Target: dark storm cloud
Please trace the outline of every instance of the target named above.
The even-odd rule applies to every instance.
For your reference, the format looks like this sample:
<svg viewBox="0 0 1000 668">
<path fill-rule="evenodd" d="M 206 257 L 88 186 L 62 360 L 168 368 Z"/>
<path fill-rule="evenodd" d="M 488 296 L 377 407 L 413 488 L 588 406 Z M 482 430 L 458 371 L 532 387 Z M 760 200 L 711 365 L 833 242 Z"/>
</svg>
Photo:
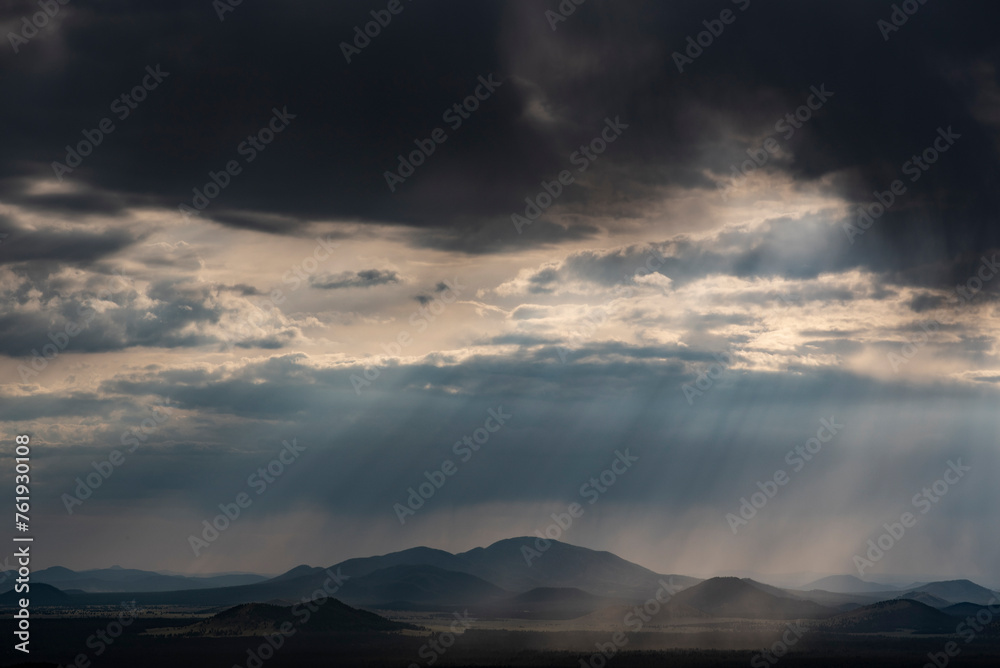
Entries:
<svg viewBox="0 0 1000 668">
<path fill-rule="evenodd" d="M 23 192 L 21 183 L 8 184 L 3 188 L 5 201 L 19 205 L 28 209 L 44 213 L 57 214 L 64 216 L 82 212 L 115 216 L 124 212 L 128 204 L 121 198 L 104 193 L 94 192 L 60 193 L 32 194 Z M 135 198 L 131 203 L 140 204 L 139 198 Z"/>
<path fill-rule="evenodd" d="M 40 280 L 7 293 L 8 303 L 24 304 L 37 298 L 42 309 L 34 307 L 9 309 L 0 314 L 0 354 L 12 357 L 29 356 L 58 339 L 61 352 L 102 352 L 122 350 L 133 347 L 152 347 L 171 348 L 204 346 L 232 341 L 224 332 L 212 328 L 226 315 L 249 321 L 237 304 L 220 302 L 212 286 L 185 284 L 179 281 L 162 281 L 151 284 L 144 294 L 124 284 L 125 279 L 117 277 L 82 287 L 51 280 Z M 257 347 L 274 349 L 286 346 L 296 338 L 297 330 L 284 326 L 269 333 L 254 335 L 242 333 L 231 342 L 242 348 Z M 222 292 L 232 292 L 233 288 L 222 287 Z M 245 286 L 237 286 L 238 291 L 245 292 Z"/>
<path fill-rule="evenodd" d="M 387 270 L 371 269 L 354 272 L 345 272 L 335 275 L 326 275 L 310 277 L 310 285 L 315 288 L 327 289 L 361 288 L 400 283 L 398 272 Z"/>
<path fill-rule="evenodd" d="M 947 301 L 943 296 L 926 293 L 921 293 L 916 295 L 908 302 L 908 306 L 916 313 L 921 313 L 927 311 L 934 310 L 944 305 Z"/>
<path fill-rule="evenodd" d="M 0 217 L 0 233 L 4 234 L 0 248 L 0 265 L 16 263 L 40 263 L 51 262 L 73 265 L 87 265 L 125 249 L 137 241 L 135 234 L 115 229 L 97 233 L 82 229 L 36 231 L 14 225 L 9 218 Z"/>
<path fill-rule="evenodd" d="M 769 220 L 760 227 L 727 230 L 709 239 L 697 240 L 683 236 L 667 242 L 636 245 L 609 251 L 582 251 L 571 254 L 558 265 L 540 268 L 528 277 L 528 293 L 548 294 L 565 281 L 581 281 L 607 286 L 630 283 L 653 267 L 678 286 L 713 275 L 731 275 L 746 279 L 762 278 L 815 279 L 824 274 L 863 268 L 883 273 L 891 280 L 905 282 L 906 276 L 887 267 L 890 261 L 883 257 L 884 245 L 872 244 L 878 251 L 852 247 L 839 225 L 820 216 L 809 216 L 802 219 L 782 218 Z M 819 286 L 797 286 L 794 295 L 784 295 L 786 302 L 803 298 L 814 299 L 845 300 L 876 296 L 856 291 Z M 898 258 L 891 263 L 900 266 Z M 775 293 L 771 298 L 782 298 Z"/>
<path fill-rule="evenodd" d="M 37 394 L 30 396 L 0 396 L 0 421 L 19 422 L 49 418 L 60 418 L 102 415 L 114 408 L 121 408 L 121 402 L 91 393 L 75 392 L 77 393 L 55 393 Z"/>
<path fill-rule="evenodd" d="M 25 177 L 54 179 L 51 164 L 107 116 L 116 127 L 66 179 L 90 189 L 83 195 L 19 195 L 18 204 L 36 209 L 115 213 L 118 199 L 177 208 L 231 160 L 241 160 L 242 169 L 202 213 L 225 224 L 270 232 L 295 232 L 303 219 L 334 218 L 395 223 L 425 228 L 421 243 L 468 252 L 494 251 L 588 235 L 593 223 L 583 218 L 566 229 L 542 219 L 518 236 L 508 219 L 568 164 L 570 154 L 595 136 L 606 117 L 620 116 L 630 127 L 584 176 L 613 174 L 613 191 L 568 185 L 558 203 L 585 213 L 628 213 L 665 184 L 714 189 L 703 169 L 727 174 L 753 144 L 730 138 L 773 134 L 773 123 L 803 104 L 811 86 L 825 84 L 835 94 L 811 120 L 782 145 L 795 157 L 765 165 L 804 181 L 836 174 L 835 187 L 852 201 L 867 202 L 899 177 L 902 164 L 931 144 L 939 127 L 952 127 L 962 136 L 862 239 L 874 260 L 905 266 L 1000 246 L 996 215 L 998 163 L 993 131 L 974 111 L 997 58 L 993 36 L 997 7 L 972 0 L 928 4 L 886 43 L 875 24 L 891 7 L 867 2 L 753 3 L 681 75 L 671 57 L 728 3 L 612 4 L 592 0 L 552 32 L 539 3 L 443 2 L 410 5 L 348 64 L 337 44 L 353 39 L 354 27 L 370 20 L 368 2 L 241 5 L 220 23 L 210 2 L 132 2 L 66 6 L 62 23 L 0 64 L 7 96 L 19 102 L 0 110 L 5 149 L 0 165 L 3 192 Z M 392 193 L 383 176 L 439 126 L 448 138 Z M 243 162 L 237 146 L 285 105 L 296 118 L 251 162 Z M 141 83 L 146 64 L 170 73 L 125 119 L 110 110 L 114 100 Z M 480 75 L 503 82 L 454 130 L 441 115 L 475 91 Z M 971 71 L 988 73 L 979 77 L 952 75 Z"/>
<path fill-rule="evenodd" d="M 365 363 L 334 368 L 317 368 L 307 363 L 305 355 L 285 355 L 249 365 L 235 373 L 204 369 L 154 371 L 105 381 L 100 388 L 105 395 L 158 396 L 181 408 L 248 417 L 296 419 L 304 415 L 322 415 L 327 405 L 341 404 L 348 415 L 362 415 L 367 407 L 395 401 L 411 392 L 426 398 L 456 396 L 485 401 L 501 400 L 571 402 L 584 398 L 596 400 L 622 395 L 636 397 L 669 395 L 669 405 L 687 407 L 681 385 L 693 382 L 708 365 L 716 363 L 722 348 L 674 346 L 634 346 L 617 342 L 596 342 L 562 350 L 570 363 L 562 361 L 558 342 L 548 344 L 529 341 L 517 353 L 506 355 L 474 355 L 458 363 L 443 364 L 444 357 L 432 355 L 424 362 L 405 365 L 393 360 L 386 362 L 377 381 L 356 393 L 350 377 L 361 373 Z M 881 381 L 834 368 L 803 367 L 792 382 L 785 374 L 762 371 L 742 371 L 728 375 L 723 393 L 738 402 L 790 402 L 807 405 L 820 401 L 840 401 L 849 396 L 852 402 L 890 392 L 897 398 L 928 399 L 937 395 L 941 388 L 891 381 Z M 949 396 L 978 397 L 978 391 L 968 385 L 949 383 Z M 739 346 L 732 347 L 732 364 L 740 364 L 745 354 Z M 728 400 L 722 399 L 716 403 L 721 409 Z"/>
</svg>

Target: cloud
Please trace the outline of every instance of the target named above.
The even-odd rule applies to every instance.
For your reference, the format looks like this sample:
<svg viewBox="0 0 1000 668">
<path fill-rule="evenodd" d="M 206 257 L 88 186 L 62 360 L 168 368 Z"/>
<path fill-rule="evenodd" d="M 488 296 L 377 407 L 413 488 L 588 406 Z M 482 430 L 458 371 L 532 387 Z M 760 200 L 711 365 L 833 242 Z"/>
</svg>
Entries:
<svg viewBox="0 0 1000 668">
<path fill-rule="evenodd" d="M 923 150 L 940 126 L 954 126 L 963 137 L 866 236 L 903 248 L 912 260 L 938 258 L 952 245 L 1000 246 L 993 219 L 997 197 L 977 185 L 1000 173 L 994 121 L 982 112 L 987 76 L 969 81 L 956 71 L 993 72 L 997 63 L 988 18 L 996 9 L 959 1 L 931 8 L 906 26 L 907 38 L 936 56 L 915 60 L 884 43 L 874 26 L 881 9 L 857 0 L 836 6 L 754 5 L 683 75 L 670 57 L 705 20 L 703 5 L 693 2 L 623 8 L 595 0 L 554 33 L 531 5 L 428 6 L 414 13 L 351 63 L 327 56 L 322 47 L 328 35 L 350 36 L 363 16 L 348 6 L 240 7 L 241 35 L 267 35 L 280 58 L 256 60 L 253 43 L 204 20 L 203 6 L 181 2 L 165 18 L 162 9 L 130 1 L 98 14 L 67 8 L 58 30 L 59 49 L 46 50 L 45 67 L 37 65 L 43 40 L 25 47 L 31 54 L 2 64 L 6 91 L 23 104 L 0 113 L 5 149 L 0 165 L 0 196 L 37 212 L 117 215 L 125 209 L 160 207 L 174 212 L 231 159 L 243 160 L 236 147 L 267 122 L 272 108 L 285 106 L 298 117 L 224 188 L 202 215 L 225 225 L 276 234 L 300 234 L 310 221 L 339 220 L 408 226 L 425 246 L 475 254 L 574 241 L 642 220 L 666 199 L 709 193 L 783 117 L 801 105 L 812 86 L 825 83 L 835 96 L 782 147 L 783 155 L 759 171 L 787 176 L 795 185 L 815 184 L 851 203 L 866 203 L 898 176 L 901 163 Z M 75 193 L 25 192 L 25 179 L 53 180 L 51 165 L 106 116 L 116 127 L 67 179 L 78 189 Z M 509 219 L 565 168 L 576 177 L 546 213 L 519 236 Z M 449 136 L 394 193 L 387 188 L 384 175 L 438 126 Z M 576 171 L 570 156 L 597 136 L 606 118 L 619 116 L 630 128 L 584 172 Z M 127 118 L 117 118 L 108 105 L 143 79 L 145 65 L 158 65 L 170 74 Z M 503 83 L 454 129 L 442 114 L 472 93 L 483 75 Z M 416 60 L 399 57 L 427 42 L 447 38 L 453 48 Z M 858 45 L 851 57 L 832 65 L 827 56 L 845 42 Z M 786 37 L 762 49 L 759 36 L 765 27 Z M 87 78 L 82 91 L 60 83 Z M 299 62 L 321 63 L 318 71 L 294 67 Z M 57 93 L 36 102 L 39 89 Z M 390 67 L 396 78 L 373 76 Z M 896 72 L 890 86 L 880 73 Z M 317 76 L 332 85 L 316 89 Z M 115 63 L 95 70 L 94 61 Z M 876 100 L 880 119 L 870 117 Z"/>
<path fill-rule="evenodd" d="M 399 275 L 396 271 L 372 269 L 353 272 L 344 272 L 334 275 L 329 274 L 310 277 L 310 285 L 315 288 L 324 289 L 363 288 L 391 284 L 396 284 L 401 282 Z"/>
<path fill-rule="evenodd" d="M 0 246 L 0 265 L 20 264 L 31 262 L 57 262 L 66 265 L 72 264 L 87 265 L 120 252 L 138 241 L 137 235 L 123 230 L 111 229 L 98 234 L 83 230 L 61 230 L 57 229 L 33 230 L 15 226 L 8 217 L 6 221 L 0 219 L 0 230 L 7 235 Z"/>
</svg>

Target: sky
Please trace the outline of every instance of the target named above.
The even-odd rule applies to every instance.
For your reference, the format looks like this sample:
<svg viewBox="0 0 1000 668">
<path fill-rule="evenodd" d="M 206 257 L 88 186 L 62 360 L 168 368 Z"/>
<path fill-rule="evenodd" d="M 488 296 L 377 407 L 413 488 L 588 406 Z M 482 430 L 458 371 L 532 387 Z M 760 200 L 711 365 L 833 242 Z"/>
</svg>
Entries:
<svg viewBox="0 0 1000 668">
<path fill-rule="evenodd" d="M 1000 86 L 995 5 L 984 1 L 914 2 L 743 0 L 704 2 L 254 2 L 67 2 L 3 2 L 0 53 L 0 451 L 13 458 L 17 434 L 31 437 L 31 527 L 38 566 L 131 567 L 193 573 L 284 570 L 425 545 L 456 552 L 546 530 L 566 542 L 615 553 L 660 572 L 704 575 L 733 571 L 955 576 L 1000 586 L 997 321 L 1000 236 Z M 3 466 L 0 485 L 14 489 L 13 466 Z"/>
</svg>

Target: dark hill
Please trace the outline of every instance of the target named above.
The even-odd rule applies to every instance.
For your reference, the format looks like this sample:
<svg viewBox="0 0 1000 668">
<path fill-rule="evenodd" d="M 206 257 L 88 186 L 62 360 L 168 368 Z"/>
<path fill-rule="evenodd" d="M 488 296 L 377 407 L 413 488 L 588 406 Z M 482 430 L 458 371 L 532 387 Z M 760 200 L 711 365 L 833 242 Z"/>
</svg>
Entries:
<svg viewBox="0 0 1000 668">
<path fill-rule="evenodd" d="M 950 604 L 968 602 L 984 605 L 997 602 L 1000 597 L 997 593 L 974 583 L 966 579 L 959 580 L 932 582 L 906 592 L 907 598 L 912 598 L 911 594 L 924 593 L 929 594 L 945 601 Z"/>
<path fill-rule="evenodd" d="M 551 540 L 547 550 L 535 553 L 537 539 L 533 537 L 521 537 L 498 541 L 485 548 L 477 548 L 455 555 L 469 564 L 469 572 L 510 591 L 524 592 L 537 587 L 577 588 L 594 595 L 615 598 L 646 600 L 660 588 L 659 580 L 672 578 L 675 585 L 686 588 L 700 581 L 696 578 L 681 576 L 664 576 L 621 558 L 610 552 L 593 550 Z"/>
<path fill-rule="evenodd" d="M 830 592 L 851 594 L 856 593 L 873 593 L 891 591 L 896 587 L 875 582 L 868 582 L 852 575 L 835 575 L 822 578 L 805 585 L 800 589 L 807 590 L 817 589 Z"/>
<path fill-rule="evenodd" d="M 394 607 L 398 609 L 415 609 L 431 607 L 467 605 L 492 601 L 505 597 L 508 593 L 492 584 L 472 575 L 424 565 L 399 565 L 375 571 L 363 576 L 349 578 L 337 593 L 337 597 L 354 604 L 376 607 Z"/>
<path fill-rule="evenodd" d="M 887 633 L 901 631 L 912 631 L 918 633 L 953 633 L 955 628 L 955 619 L 941 611 L 917 601 L 904 599 L 884 601 L 838 615 L 823 622 L 820 627 L 828 631 L 859 633 Z"/>
<path fill-rule="evenodd" d="M 822 618 L 832 615 L 834 611 L 813 602 L 779 597 L 771 594 L 754 584 L 734 577 L 712 578 L 679 593 L 672 599 L 675 604 L 688 606 L 717 617 L 733 617 L 767 619 Z"/>
<path fill-rule="evenodd" d="M 28 599 L 31 606 L 68 605 L 72 599 L 70 595 L 55 587 L 44 583 L 32 582 L 28 593 L 19 593 L 12 589 L 0 595 L 0 606 L 7 607 L 18 607 L 20 599 Z"/>
<path fill-rule="evenodd" d="M 418 628 L 412 625 L 392 621 L 370 612 L 355 609 L 335 599 L 327 599 L 313 604 L 315 611 L 303 606 L 285 607 L 262 603 L 252 603 L 236 606 L 221 612 L 208 619 L 184 628 L 180 632 L 201 636 L 262 636 L 276 632 L 286 621 L 293 628 L 309 632 L 330 633 L 390 632 Z"/>
</svg>

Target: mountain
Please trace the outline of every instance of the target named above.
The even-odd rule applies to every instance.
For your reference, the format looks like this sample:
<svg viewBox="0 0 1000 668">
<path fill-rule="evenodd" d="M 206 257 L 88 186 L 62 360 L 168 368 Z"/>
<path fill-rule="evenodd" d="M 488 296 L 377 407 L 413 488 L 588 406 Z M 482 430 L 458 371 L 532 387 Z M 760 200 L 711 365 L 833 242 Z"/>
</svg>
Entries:
<svg viewBox="0 0 1000 668">
<path fill-rule="evenodd" d="M 262 582 L 268 579 L 263 576 L 248 574 L 235 574 L 199 577 L 195 576 L 165 575 L 155 572 L 111 566 L 111 568 L 89 570 L 77 572 L 63 567 L 51 567 L 37 571 L 32 577 L 34 581 L 53 585 L 63 589 L 77 589 L 92 593 L 107 592 L 151 592 L 217 588 Z"/>
<path fill-rule="evenodd" d="M 937 609 L 942 609 L 951 605 L 951 602 L 938 597 L 923 591 L 913 591 L 893 597 L 895 599 L 904 599 L 917 601 L 924 604 Z"/>
<path fill-rule="evenodd" d="M 884 592 L 896 589 L 894 586 L 864 581 L 852 575 L 835 575 L 816 580 L 800 588 L 807 590 L 818 589 L 835 593 L 859 593 Z"/>
<path fill-rule="evenodd" d="M 778 598 L 789 598 L 803 600 L 804 597 L 798 592 L 792 591 L 756 581 L 752 579 L 744 577 L 739 579 L 743 582 L 755 588 Z"/>
<path fill-rule="evenodd" d="M 906 595 L 921 593 L 926 593 L 944 600 L 949 603 L 969 602 L 984 605 L 988 604 L 992 601 L 994 605 L 1000 597 L 997 593 L 976 584 L 966 579 L 946 581 L 933 582 L 906 592 Z"/>
<path fill-rule="evenodd" d="M 330 569 L 355 578 L 392 566 L 407 565 L 422 565 L 472 575 L 510 592 L 523 592 L 540 587 L 580 589 L 596 596 L 645 600 L 660 588 L 659 579 L 671 577 L 678 588 L 697 584 L 698 579 L 685 576 L 663 576 L 608 552 L 596 551 L 552 540 L 544 551 L 538 551 L 535 537 L 522 537 L 498 541 L 485 548 L 476 548 L 459 554 L 423 547 L 414 548 L 381 556 L 351 559 L 334 565 Z"/>
<path fill-rule="evenodd" d="M 469 573 L 470 564 L 460 556 L 442 550 L 424 547 L 417 547 L 401 551 L 379 556 L 348 559 L 335 565 L 330 569 L 335 571 L 339 570 L 351 577 L 363 576 L 376 571 L 395 566 L 408 565 L 430 566 L 442 569 Z"/>
<path fill-rule="evenodd" d="M 306 565 L 302 565 L 295 567 L 286 572 L 268 580 L 270 582 L 278 582 L 287 580 L 291 580 L 302 577 L 311 576 L 316 576 L 322 574 L 324 569 L 317 567 L 313 567 Z"/>
<path fill-rule="evenodd" d="M 949 615 L 956 617 L 966 617 L 976 615 L 984 606 L 979 605 L 972 603 L 964 602 L 966 603 L 959 603 L 940 608 L 941 611 Z"/>
<path fill-rule="evenodd" d="M 187 605 L 226 606 L 279 599 L 293 601 L 312 598 L 326 585 L 332 589 L 341 576 L 345 579 L 332 594 L 354 605 L 389 607 L 396 605 L 418 609 L 451 609 L 460 605 L 484 605 L 538 588 L 575 589 L 612 601 L 644 602 L 661 588 L 661 579 L 681 588 L 700 582 L 694 577 L 661 575 L 612 554 L 552 541 L 544 551 L 537 550 L 536 539 L 526 537 L 499 541 L 485 548 L 476 548 L 458 555 L 424 546 L 379 556 L 349 559 L 324 569 L 302 565 L 265 581 L 221 587 L 205 587 L 207 578 L 188 588 L 155 590 L 140 587 L 142 579 L 133 579 L 127 592 L 140 605 Z M 74 599 L 78 605 L 115 605 L 119 599 L 117 592 L 87 593 Z M 63 569 L 51 575 L 66 582 L 87 572 L 77 574 Z M 72 584 L 73 588 L 84 589 L 80 584 Z"/>
<path fill-rule="evenodd" d="M 576 588 L 597 596 L 646 600 L 661 587 L 659 580 L 665 579 L 679 587 L 686 587 L 698 583 L 699 579 L 677 575 L 661 575 L 605 551 L 597 551 L 552 540 L 544 551 L 537 551 L 536 538 L 522 537 L 498 541 L 485 548 L 477 548 L 455 555 L 469 564 L 470 572 L 507 590 L 523 592 L 537 587 Z"/>
<path fill-rule="evenodd" d="M 32 606 L 67 605 L 74 598 L 57 588 L 43 583 L 32 582 L 28 593 L 19 593 L 12 589 L 0 595 L 0 606 L 4 607 L 11 606 L 15 607 L 19 605 L 19 600 L 26 597 Z"/>
<path fill-rule="evenodd" d="M 717 617 L 737 617 L 767 619 L 822 618 L 832 615 L 835 611 L 814 602 L 776 596 L 763 590 L 766 585 L 733 577 L 720 577 L 707 580 L 675 595 L 672 602 L 681 605 L 685 605 Z"/>
<path fill-rule="evenodd" d="M 920 602 L 904 599 L 884 601 L 863 607 L 828 619 L 820 624 L 820 628 L 829 631 L 855 633 L 888 633 L 900 631 L 911 631 L 919 633 L 953 633 L 955 628 L 955 618 Z"/>
<path fill-rule="evenodd" d="M 446 606 L 460 606 L 493 601 L 508 595 L 504 590 L 476 576 L 424 565 L 398 565 L 374 571 L 364 576 L 349 578 L 337 592 L 337 597 L 351 603 L 372 607 L 404 609 L 422 609 Z"/>
<path fill-rule="evenodd" d="M 419 628 L 409 624 L 395 622 L 370 612 L 355 609 L 331 598 L 318 605 L 313 612 L 303 608 L 298 610 L 303 614 L 295 614 L 292 608 L 263 603 L 252 603 L 240 605 L 221 612 L 210 618 L 180 629 L 180 633 L 201 636 L 263 636 L 277 632 L 280 626 L 287 622 L 294 628 L 312 632 L 332 633 L 387 632 Z"/>
</svg>

